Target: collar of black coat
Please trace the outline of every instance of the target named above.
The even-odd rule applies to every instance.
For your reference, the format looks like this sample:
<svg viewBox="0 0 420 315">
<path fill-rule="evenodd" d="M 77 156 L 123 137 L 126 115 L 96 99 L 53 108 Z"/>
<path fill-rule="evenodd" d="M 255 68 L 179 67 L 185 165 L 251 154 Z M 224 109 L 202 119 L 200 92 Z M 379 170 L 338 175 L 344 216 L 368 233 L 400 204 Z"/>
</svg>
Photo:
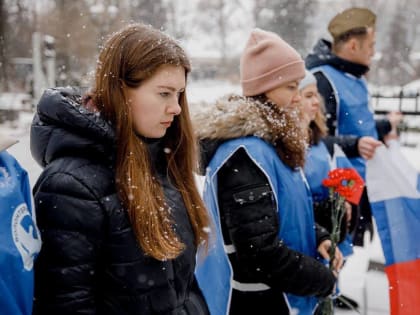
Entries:
<svg viewBox="0 0 420 315">
<path fill-rule="evenodd" d="M 147 148 L 149 154 L 150 160 L 152 166 L 158 173 L 165 174 L 167 173 L 167 163 L 165 155 L 169 153 L 172 150 L 166 147 L 165 146 L 165 137 L 159 138 L 150 138 L 142 136 L 137 134 L 137 135 L 145 144 Z"/>
<path fill-rule="evenodd" d="M 343 59 L 332 53 L 331 48 L 332 44 L 328 40 L 320 39 L 314 47 L 312 52 L 308 54 L 305 60 L 306 67 L 309 69 L 324 65 L 329 65 L 343 72 L 345 72 L 359 78 L 361 77 L 369 71 L 369 67 Z"/>
<path fill-rule="evenodd" d="M 7 149 L 18 142 L 19 141 L 15 139 L 4 135 L 0 135 L 0 152 L 1 152 Z"/>
</svg>

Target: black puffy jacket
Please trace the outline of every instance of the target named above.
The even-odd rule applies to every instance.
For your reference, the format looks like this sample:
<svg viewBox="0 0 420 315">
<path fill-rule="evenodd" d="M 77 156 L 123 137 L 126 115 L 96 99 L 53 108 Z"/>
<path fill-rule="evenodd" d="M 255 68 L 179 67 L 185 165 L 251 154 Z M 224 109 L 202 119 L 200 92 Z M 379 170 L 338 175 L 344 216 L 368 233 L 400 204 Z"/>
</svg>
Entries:
<svg viewBox="0 0 420 315">
<path fill-rule="evenodd" d="M 31 150 L 35 159 L 45 168 L 34 188 L 34 198 L 38 222 L 43 242 L 43 246 L 35 266 L 35 289 L 34 314 L 101 314 L 133 314 L 140 315 L 155 314 L 176 315 L 209 314 L 194 276 L 196 248 L 194 244 L 194 234 L 181 196 L 167 178 L 163 149 L 158 141 L 149 144 L 149 150 L 155 165 L 157 179 L 162 183 L 167 203 L 171 206 L 176 232 L 187 247 L 175 260 L 159 261 L 145 255 L 138 244 L 127 214 L 117 197 L 114 178 L 115 138 L 113 128 L 99 116 L 89 112 L 80 105 L 80 98 L 73 89 L 52 89 L 45 92 L 38 106 L 31 130 Z"/>
</svg>

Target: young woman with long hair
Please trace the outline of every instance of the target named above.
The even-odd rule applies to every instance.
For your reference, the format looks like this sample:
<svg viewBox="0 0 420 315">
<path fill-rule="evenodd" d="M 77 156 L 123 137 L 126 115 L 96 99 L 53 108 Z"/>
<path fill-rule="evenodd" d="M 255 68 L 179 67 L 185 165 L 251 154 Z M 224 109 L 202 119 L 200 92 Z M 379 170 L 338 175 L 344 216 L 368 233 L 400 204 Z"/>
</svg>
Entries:
<svg viewBox="0 0 420 315">
<path fill-rule="evenodd" d="M 209 219 L 195 184 L 193 172 L 196 166 L 196 151 L 185 91 L 190 63 L 184 51 L 172 38 L 149 26 L 134 24 L 126 27 L 109 38 L 99 56 L 93 87 L 83 97 L 74 89 L 48 89 L 40 100 L 31 131 L 31 148 L 34 158 L 45 168 L 34 189 L 35 205 L 44 246 L 35 267 L 36 284 L 34 314 L 209 314 L 194 275 L 197 248 L 207 245 Z"/>
</svg>

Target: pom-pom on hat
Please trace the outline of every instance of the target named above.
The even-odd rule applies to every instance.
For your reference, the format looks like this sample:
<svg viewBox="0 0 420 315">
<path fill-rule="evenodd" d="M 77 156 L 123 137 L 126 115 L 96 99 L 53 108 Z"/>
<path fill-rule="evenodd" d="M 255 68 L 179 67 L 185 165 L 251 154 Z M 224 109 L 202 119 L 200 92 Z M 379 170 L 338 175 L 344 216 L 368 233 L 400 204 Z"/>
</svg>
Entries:
<svg viewBox="0 0 420 315">
<path fill-rule="evenodd" d="M 253 96 L 265 93 L 285 83 L 302 79 L 305 75 L 305 70 L 304 63 L 299 53 L 281 38 L 277 34 L 259 29 L 255 29 L 251 33 L 245 48 L 242 54 L 240 64 L 240 74 L 243 96 Z"/>
</svg>

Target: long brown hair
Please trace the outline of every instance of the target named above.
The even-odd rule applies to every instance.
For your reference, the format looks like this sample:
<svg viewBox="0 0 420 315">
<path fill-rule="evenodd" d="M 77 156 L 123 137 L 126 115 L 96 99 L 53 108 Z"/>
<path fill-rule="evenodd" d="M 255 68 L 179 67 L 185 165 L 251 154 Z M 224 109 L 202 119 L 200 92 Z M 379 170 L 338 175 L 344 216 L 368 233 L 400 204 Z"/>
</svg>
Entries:
<svg viewBox="0 0 420 315">
<path fill-rule="evenodd" d="M 116 179 L 117 192 L 123 204 L 127 208 L 132 225 L 141 247 L 145 253 L 159 260 L 171 259 L 176 257 L 181 253 L 185 246 L 177 236 L 168 207 L 165 202 L 161 185 L 155 180 L 147 147 L 141 137 L 137 136 L 134 129 L 131 113 L 124 93 L 126 87 L 134 88 L 139 86 L 156 72 L 162 65 L 174 65 L 184 67 L 186 77 L 190 70 L 190 63 L 183 49 L 170 37 L 151 27 L 140 24 L 131 24 L 111 36 L 100 53 L 95 76 L 95 83 L 91 96 L 94 104 L 104 117 L 115 127 L 117 144 Z M 175 116 L 174 121 L 162 140 L 167 152 L 167 175 L 182 195 L 195 235 L 195 242 L 197 246 L 208 243 L 207 227 L 209 223 L 207 212 L 195 184 L 193 171 L 197 166 L 197 148 L 193 134 L 185 91 L 180 96 L 181 115 Z"/>
<path fill-rule="evenodd" d="M 257 96 L 249 97 L 257 102 L 260 115 L 267 123 L 270 127 L 270 130 L 274 137 L 272 141 L 277 153 L 282 161 L 288 166 L 293 169 L 304 166 L 308 137 L 305 129 L 301 125 L 301 119 L 298 110 L 293 108 L 288 108 L 280 106 L 269 100 L 265 94 L 261 94 Z"/>
</svg>

